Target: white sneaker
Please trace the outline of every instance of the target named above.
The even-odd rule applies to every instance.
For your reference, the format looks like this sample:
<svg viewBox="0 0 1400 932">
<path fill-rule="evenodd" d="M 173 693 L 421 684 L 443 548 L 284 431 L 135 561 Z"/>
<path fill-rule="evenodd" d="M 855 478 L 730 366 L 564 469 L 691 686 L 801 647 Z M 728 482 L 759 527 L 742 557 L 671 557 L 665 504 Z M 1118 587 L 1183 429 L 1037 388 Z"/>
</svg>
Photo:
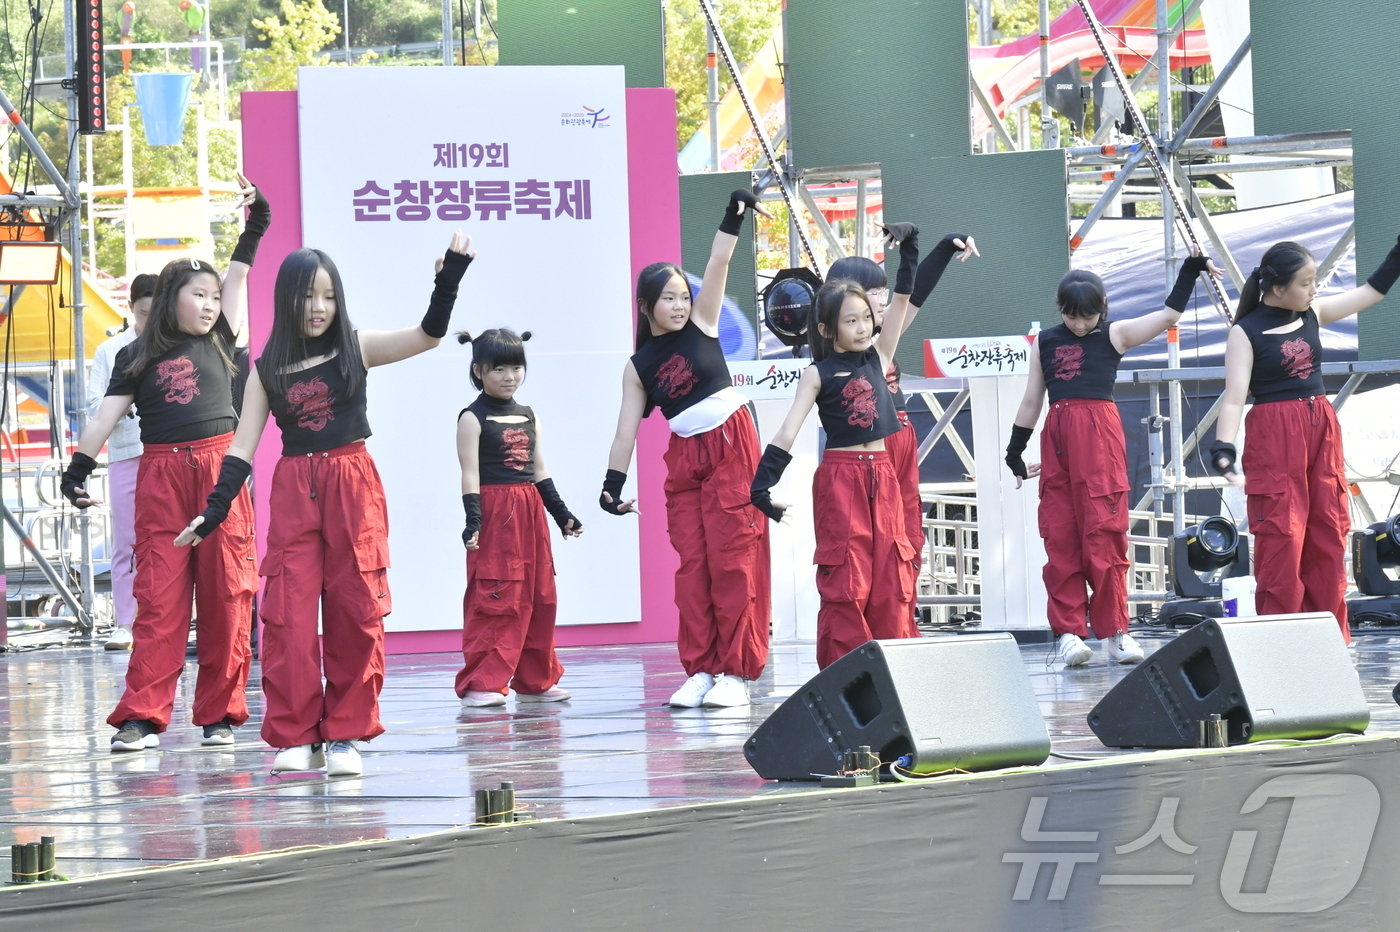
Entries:
<svg viewBox="0 0 1400 932">
<path fill-rule="evenodd" d="M 323 769 L 326 764 L 323 746 L 318 743 L 290 747 L 280 750 L 275 758 L 271 769 L 273 773 L 294 772 L 305 772 Z"/>
<path fill-rule="evenodd" d="M 1106 647 L 1107 656 L 1111 661 L 1121 664 L 1137 664 L 1144 659 L 1144 652 L 1134 639 L 1126 632 L 1121 632 L 1103 640 Z"/>
<path fill-rule="evenodd" d="M 704 707 L 737 707 L 750 705 L 749 681 L 742 677 L 720 674 L 714 681 L 714 685 L 704 694 L 703 703 Z"/>
<path fill-rule="evenodd" d="M 1079 637 L 1071 633 L 1065 633 L 1059 637 L 1056 651 L 1058 659 L 1067 667 L 1077 667 L 1085 664 L 1093 657 L 1093 650 Z"/>
<path fill-rule="evenodd" d="M 704 703 L 705 697 L 715 684 L 715 676 L 704 672 L 692 675 L 670 698 L 669 705 L 673 707 L 690 708 L 700 708 Z"/>
<path fill-rule="evenodd" d="M 540 703 L 568 701 L 571 697 L 571 693 L 563 688 L 555 686 L 541 693 L 535 694 L 516 692 L 516 698 L 518 703 Z"/>
<path fill-rule="evenodd" d="M 472 708 L 503 706 L 506 702 L 506 695 L 497 692 L 470 690 L 462 698 L 462 706 Z"/>
<path fill-rule="evenodd" d="M 326 767 L 328 776 L 360 776 L 363 771 L 361 756 L 353 740 L 337 740 L 329 742 L 326 754 Z"/>
<path fill-rule="evenodd" d="M 104 649 L 108 651 L 118 651 L 131 650 L 134 642 L 130 629 L 123 627 L 115 627 L 104 645 Z"/>
</svg>

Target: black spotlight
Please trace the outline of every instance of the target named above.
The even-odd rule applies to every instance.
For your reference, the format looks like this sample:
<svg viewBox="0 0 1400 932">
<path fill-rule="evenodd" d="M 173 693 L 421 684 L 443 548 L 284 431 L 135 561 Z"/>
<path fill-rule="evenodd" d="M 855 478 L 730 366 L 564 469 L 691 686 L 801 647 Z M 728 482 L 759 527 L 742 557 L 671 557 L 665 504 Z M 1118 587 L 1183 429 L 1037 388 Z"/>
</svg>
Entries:
<svg viewBox="0 0 1400 932">
<path fill-rule="evenodd" d="M 1347 601 L 1349 622 L 1353 628 L 1381 626 L 1389 627 L 1400 624 L 1400 582 L 1385 570 L 1400 568 L 1400 515 L 1395 515 L 1383 522 L 1377 522 L 1364 530 L 1353 532 L 1350 536 L 1353 580 L 1362 597 Z"/>
<path fill-rule="evenodd" d="M 779 271 L 761 294 L 763 305 L 765 326 L 784 344 L 795 349 L 807 343 L 808 324 L 817 291 L 823 282 L 812 270 L 804 268 L 792 268 Z"/>
<path fill-rule="evenodd" d="M 1223 616 L 1221 580 L 1228 577 L 1248 576 L 1250 572 L 1249 548 L 1231 520 L 1221 516 L 1213 516 L 1173 536 L 1169 544 L 1167 556 L 1168 571 L 1176 598 L 1163 604 L 1159 616 L 1164 624 L 1174 625 L 1179 616 L 1184 624 L 1193 625 L 1206 618 Z"/>
</svg>

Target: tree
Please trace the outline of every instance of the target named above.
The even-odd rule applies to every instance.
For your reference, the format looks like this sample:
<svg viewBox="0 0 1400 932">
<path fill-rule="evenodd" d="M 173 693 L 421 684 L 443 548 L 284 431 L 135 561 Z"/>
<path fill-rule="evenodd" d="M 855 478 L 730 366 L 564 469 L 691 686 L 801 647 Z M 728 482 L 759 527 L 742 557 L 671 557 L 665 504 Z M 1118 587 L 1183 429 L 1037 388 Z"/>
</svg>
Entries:
<svg viewBox="0 0 1400 932">
<path fill-rule="evenodd" d="M 699 2 L 673 3 L 665 6 L 665 76 L 667 85 L 677 93 L 678 147 L 683 147 L 706 119 L 706 103 L 708 92 L 708 78 L 705 66 L 708 27 Z M 772 40 L 774 31 L 780 20 L 782 0 L 718 0 L 714 3 L 718 20 L 735 58 L 735 65 L 741 69 L 765 43 Z M 721 60 L 719 71 L 719 92 L 721 99 L 733 82 Z"/>
<path fill-rule="evenodd" d="M 325 8 L 320 0 L 280 0 L 280 15 L 252 21 L 258 38 L 268 44 L 265 49 L 250 50 L 244 54 L 244 77 L 250 87 L 257 90 L 294 90 L 296 86 L 296 71 L 299 66 L 326 65 L 330 58 L 320 51 L 332 44 L 340 33 L 339 17 Z"/>
</svg>

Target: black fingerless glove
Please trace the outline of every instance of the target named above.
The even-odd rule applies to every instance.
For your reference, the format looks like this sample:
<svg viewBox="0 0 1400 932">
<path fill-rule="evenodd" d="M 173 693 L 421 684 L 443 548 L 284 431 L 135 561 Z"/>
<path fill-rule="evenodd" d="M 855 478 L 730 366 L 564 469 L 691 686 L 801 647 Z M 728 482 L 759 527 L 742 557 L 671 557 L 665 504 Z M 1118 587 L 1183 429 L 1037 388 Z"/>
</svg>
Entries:
<svg viewBox="0 0 1400 932">
<path fill-rule="evenodd" d="M 744 217 L 750 214 L 757 203 L 757 198 L 751 190 L 739 189 L 732 192 L 723 218 L 719 226 L 719 231 L 737 237 L 741 231 Z M 741 204 L 745 207 L 743 215 L 738 211 Z"/>
<path fill-rule="evenodd" d="M 252 467 L 250 463 L 235 456 L 225 455 L 222 460 L 219 477 L 207 500 L 207 507 L 202 514 L 203 520 L 193 531 L 201 539 L 207 538 L 227 517 L 232 501 L 237 495 L 250 475 Z"/>
<path fill-rule="evenodd" d="M 771 520 L 780 521 L 786 509 L 775 506 L 771 499 L 771 488 L 777 484 L 791 460 L 791 453 L 770 443 L 764 451 L 751 486 L 751 503 Z"/>
<path fill-rule="evenodd" d="M 1237 458 L 1237 452 L 1234 444 L 1217 440 L 1210 448 L 1210 464 L 1213 469 L 1222 476 L 1233 471 Z"/>
<path fill-rule="evenodd" d="M 88 507 L 78 505 L 77 489 L 81 488 L 85 490 L 87 480 L 98 465 L 94 459 L 79 451 L 75 451 L 70 461 L 61 476 L 60 483 L 60 490 L 64 497 L 72 504 L 79 507 Z"/>
<path fill-rule="evenodd" d="M 248 215 L 243 231 L 240 235 L 230 259 L 252 266 L 262 237 L 270 226 L 271 216 L 270 206 L 260 189 L 255 187 L 254 202 L 250 205 Z"/>
<path fill-rule="evenodd" d="M 1164 302 L 1165 307 L 1179 313 L 1184 312 L 1195 287 L 1197 277 L 1208 269 L 1209 259 L 1205 256 L 1192 255 L 1183 260 L 1174 286 Z"/>
<path fill-rule="evenodd" d="M 1005 462 L 1014 475 L 1021 480 L 1029 479 L 1028 471 L 1022 456 L 1033 433 L 1033 429 L 1017 425 L 1013 425 L 1011 432 L 1011 438 L 1006 449 Z"/>
<path fill-rule="evenodd" d="M 562 531 L 566 533 L 572 530 L 580 530 L 582 526 L 581 522 L 566 507 L 551 478 L 545 478 L 534 483 L 546 510 L 551 516 Z"/>
<path fill-rule="evenodd" d="M 479 493 L 463 493 L 462 498 L 465 515 L 465 522 L 462 537 L 464 545 L 469 545 L 473 537 L 479 532 L 481 525 L 481 497 Z"/>
<path fill-rule="evenodd" d="M 628 512 L 622 508 L 622 493 L 627 477 L 627 473 L 612 469 L 608 469 L 605 475 L 605 479 L 599 499 L 599 503 L 603 510 L 615 515 L 623 515 Z M 609 495 L 612 501 L 607 500 Z"/>
<path fill-rule="evenodd" d="M 942 239 L 919 264 L 916 273 L 909 303 L 916 308 L 921 308 L 938 283 L 952 258 L 959 251 L 953 240 L 958 239 L 966 241 L 967 234 L 949 234 Z"/>
<path fill-rule="evenodd" d="M 1386 294 L 1400 276 L 1400 237 L 1397 237 L 1397 243 L 1391 249 L 1381 264 L 1372 275 L 1368 278 L 1367 283 L 1374 289 L 1382 294 Z"/>
<path fill-rule="evenodd" d="M 440 339 L 446 335 L 458 292 L 458 286 L 472 260 L 470 255 L 449 250 L 444 255 L 442 268 L 435 274 L 434 287 L 427 310 L 419 327 L 432 338 Z"/>
<path fill-rule="evenodd" d="M 911 294 L 914 286 L 915 272 L 919 262 L 918 228 L 913 223 L 898 223 L 886 224 L 883 228 L 886 234 L 899 245 L 899 253 L 900 261 L 896 274 L 893 292 L 897 294 Z"/>
</svg>

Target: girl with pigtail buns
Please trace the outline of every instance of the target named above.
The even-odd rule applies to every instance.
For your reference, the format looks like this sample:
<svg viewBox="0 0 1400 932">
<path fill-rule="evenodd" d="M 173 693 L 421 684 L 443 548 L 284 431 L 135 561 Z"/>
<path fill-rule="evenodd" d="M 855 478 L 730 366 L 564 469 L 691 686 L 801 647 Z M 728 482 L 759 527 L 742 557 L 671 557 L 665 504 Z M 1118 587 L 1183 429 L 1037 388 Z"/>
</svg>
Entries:
<svg viewBox="0 0 1400 932">
<path fill-rule="evenodd" d="M 1226 383 L 1210 458 L 1214 469 L 1246 493 L 1249 528 L 1253 538 L 1257 612 L 1262 615 L 1305 612 L 1331 612 L 1337 620 L 1343 641 L 1351 642 L 1345 600 L 1347 535 L 1350 525 L 1340 428 L 1322 382 L 1320 328 L 1378 304 L 1400 276 L 1399 240 L 1366 283 L 1340 294 L 1318 298 L 1317 265 L 1308 250 L 1296 242 L 1278 242 L 1266 251 L 1246 281 L 1226 344 Z M 1248 440 L 1237 472 L 1235 440 L 1247 395 L 1254 403 L 1246 419 Z"/>
<path fill-rule="evenodd" d="M 463 664 L 454 685 L 464 707 L 502 706 L 511 687 L 520 703 L 566 701 L 571 693 L 556 685 L 564 671 L 553 647 L 557 605 L 554 567 L 546 511 L 566 539 L 583 534 L 583 524 L 567 509 L 544 464 L 539 420 L 531 408 L 514 401 L 527 372 L 524 344 L 532 335 L 499 327 L 477 335 L 459 334 L 459 342 L 472 344 L 471 381 L 481 394 L 457 416 L 457 442 L 465 520 L 462 538 L 467 550 L 467 587 L 464 597 Z"/>
</svg>

